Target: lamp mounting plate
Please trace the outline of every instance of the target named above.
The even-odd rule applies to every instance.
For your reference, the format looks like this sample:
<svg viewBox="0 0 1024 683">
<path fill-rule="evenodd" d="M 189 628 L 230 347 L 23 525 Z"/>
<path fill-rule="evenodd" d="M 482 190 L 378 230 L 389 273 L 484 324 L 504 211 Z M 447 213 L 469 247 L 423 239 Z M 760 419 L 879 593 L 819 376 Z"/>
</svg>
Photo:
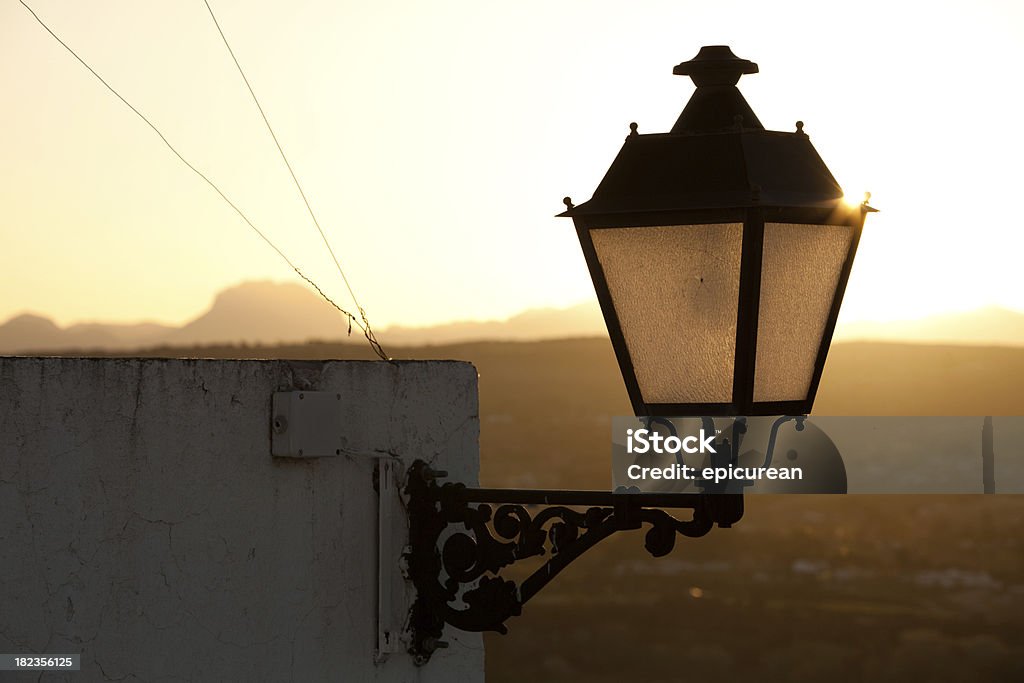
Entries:
<svg viewBox="0 0 1024 683">
<path fill-rule="evenodd" d="M 294 391 L 290 392 L 275 392 L 273 396 L 271 418 L 271 451 L 273 456 L 291 458 L 314 458 L 339 456 L 344 449 L 342 409 L 342 394 L 334 392 L 312 391 Z"/>
</svg>

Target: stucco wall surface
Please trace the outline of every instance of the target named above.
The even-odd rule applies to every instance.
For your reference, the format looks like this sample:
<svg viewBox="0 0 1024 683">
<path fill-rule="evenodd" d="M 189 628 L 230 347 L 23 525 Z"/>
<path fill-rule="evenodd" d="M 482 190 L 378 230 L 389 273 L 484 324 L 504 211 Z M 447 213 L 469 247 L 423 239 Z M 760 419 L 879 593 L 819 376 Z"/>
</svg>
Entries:
<svg viewBox="0 0 1024 683">
<path fill-rule="evenodd" d="M 478 483 L 477 371 L 469 364 L 454 362 L 324 362 L 116 359 L 0 358 L 0 653 L 82 653 L 82 672 L 44 675 L 43 680 L 456 681 L 467 683 L 483 680 L 483 648 L 478 634 L 445 633 L 452 647 L 438 651 L 425 667 L 416 667 L 404 651 L 374 663 L 377 626 L 377 495 L 371 483 L 375 456 L 392 457 L 407 465 L 419 457 L 449 471 L 451 480 Z M 343 418 L 345 451 L 341 456 L 306 460 L 271 457 L 271 404 L 274 391 L 338 391 Z M 398 571 L 400 551 L 407 542 L 403 511 L 394 510 L 394 618 L 402 619 L 413 593 Z"/>
</svg>

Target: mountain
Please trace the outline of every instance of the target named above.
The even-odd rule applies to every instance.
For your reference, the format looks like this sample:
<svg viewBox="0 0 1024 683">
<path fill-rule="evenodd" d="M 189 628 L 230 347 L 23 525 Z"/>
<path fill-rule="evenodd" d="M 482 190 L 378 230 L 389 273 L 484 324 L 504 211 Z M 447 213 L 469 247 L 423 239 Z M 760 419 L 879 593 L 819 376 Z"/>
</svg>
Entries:
<svg viewBox="0 0 1024 683">
<path fill-rule="evenodd" d="M 260 281 L 244 283 L 218 293 L 209 311 L 178 329 L 172 330 L 159 342 L 164 345 L 177 345 L 223 343 L 275 343 L 298 342 L 313 339 L 341 339 L 347 335 L 348 322 L 335 308 L 304 286 L 294 283 L 279 283 Z"/>
<path fill-rule="evenodd" d="M 137 348 L 158 342 L 173 328 L 152 323 L 122 324 L 83 323 L 61 328 L 47 318 L 32 314 L 21 314 L 0 325 L 0 353 L 14 353 L 28 351 L 56 351 L 70 349 L 101 349 L 120 350 Z"/>
<path fill-rule="evenodd" d="M 149 323 L 127 324 L 81 323 L 62 328 L 47 318 L 34 314 L 18 315 L 0 326 L 0 354 L 93 350 L 121 351 L 152 347 L 228 343 L 279 343 L 298 342 L 314 339 L 342 339 L 348 334 L 347 322 L 333 307 L 313 292 L 299 284 L 259 281 L 243 283 L 220 292 L 209 309 L 195 319 L 180 327 Z"/>
<path fill-rule="evenodd" d="M 404 346 L 427 344 L 431 345 L 483 340 L 521 341 L 579 337 L 606 336 L 606 327 L 597 303 L 583 303 L 564 309 L 548 308 L 527 310 L 506 320 L 454 322 L 430 327 L 410 328 L 394 326 L 385 329 L 379 336 L 391 345 Z"/>
<path fill-rule="evenodd" d="M 0 327 L 0 349 L 13 350 L 28 348 L 51 349 L 57 348 L 64 340 L 63 331 L 47 318 L 31 314 L 23 314 L 12 318 Z"/>
<path fill-rule="evenodd" d="M 151 323 L 127 324 L 81 323 L 62 328 L 40 314 L 21 314 L 0 325 L 0 354 L 71 351 L 126 351 L 146 348 L 222 344 L 271 344 L 296 343 L 312 340 L 340 340 L 348 337 L 348 321 L 313 291 L 298 283 L 246 282 L 220 292 L 206 312 L 179 328 Z M 424 327 L 394 326 L 376 331 L 385 348 L 395 347 L 448 344 L 484 340 L 521 341 L 579 337 L 607 337 L 606 329 L 597 303 L 593 301 L 562 309 L 548 308 L 528 310 L 505 320 L 463 321 Z M 890 323 L 848 323 L 837 328 L 836 341 L 872 340 L 940 344 L 1003 346 L 1024 346 L 1024 314 L 999 308 L 987 308 L 979 310 Z"/>
<path fill-rule="evenodd" d="M 317 294 L 301 284 L 258 281 L 243 283 L 220 292 L 206 312 L 181 327 L 173 327 L 147 323 L 130 325 L 120 324 L 86 323 L 61 328 L 47 318 L 33 314 L 21 314 L 0 325 L 0 354 L 70 351 L 121 351 L 146 348 L 219 344 L 275 344 L 348 338 L 348 321 Z M 427 327 L 391 327 L 377 333 L 387 345 L 399 346 L 449 343 L 479 340 L 529 340 L 606 335 L 603 320 L 596 304 L 585 303 L 565 309 L 550 308 L 529 310 L 505 320 L 456 322 Z"/>
</svg>

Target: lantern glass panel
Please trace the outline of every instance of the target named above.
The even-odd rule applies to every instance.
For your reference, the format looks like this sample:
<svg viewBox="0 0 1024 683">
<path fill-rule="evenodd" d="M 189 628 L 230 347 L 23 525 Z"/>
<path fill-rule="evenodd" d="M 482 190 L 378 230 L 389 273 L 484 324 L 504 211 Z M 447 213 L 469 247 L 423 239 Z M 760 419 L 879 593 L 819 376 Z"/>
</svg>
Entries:
<svg viewBox="0 0 1024 683">
<path fill-rule="evenodd" d="M 725 403 L 732 402 L 741 252 L 743 227 L 741 223 L 593 229 L 590 234 L 631 360 L 644 403 Z"/>
<path fill-rule="evenodd" d="M 754 402 L 805 400 L 808 396 L 819 351 L 842 269 L 852 244 L 853 229 L 847 226 L 765 223 L 754 389 Z"/>
</svg>

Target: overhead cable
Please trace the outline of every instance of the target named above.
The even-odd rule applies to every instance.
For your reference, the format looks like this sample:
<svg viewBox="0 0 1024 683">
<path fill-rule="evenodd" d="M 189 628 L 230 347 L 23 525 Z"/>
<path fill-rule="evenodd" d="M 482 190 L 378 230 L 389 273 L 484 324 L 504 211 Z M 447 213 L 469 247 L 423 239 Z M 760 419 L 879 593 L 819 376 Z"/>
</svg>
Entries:
<svg viewBox="0 0 1024 683">
<path fill-rule="evenodd" d="M 186 166 L 209 185 L 243 220 L 263 241 L 275 251 L 296 274 L 315 289 L 320 296 L 349 320 L 350 331 L 353 323 L 362 330 L 376 354 L 385 360 L 390 360 L 373 337 L 372 332 L 364 321 L 366 320 L 365 312 L 360 308 L 360 319 L 340 306 L 332 299 L 283 252 L 267 235 L 256 226 L 237 204 L 232 201 L 212 180 L 184 157 L 158 128 L 154 123 L 124 97 L 50 28 L 24 0 L 18 0 L 40 25 L 105 87 L 152 129 L 172 153 Z"/>
<path fill-rule="evenodd" d="M 387 357 L 374 335 L 364 308 L 360 304 L 334 251 L 312 208 L 305 192 L 252 86 L 214 13 L 208 0 L 203 0 L 222 40 L 253 100 L 280 155 L 293 181 L 314 225 L 319 233 L 362 319 L 362 328 L 367 339 L 378 355 L 385 359 Z"/>
</svg>

